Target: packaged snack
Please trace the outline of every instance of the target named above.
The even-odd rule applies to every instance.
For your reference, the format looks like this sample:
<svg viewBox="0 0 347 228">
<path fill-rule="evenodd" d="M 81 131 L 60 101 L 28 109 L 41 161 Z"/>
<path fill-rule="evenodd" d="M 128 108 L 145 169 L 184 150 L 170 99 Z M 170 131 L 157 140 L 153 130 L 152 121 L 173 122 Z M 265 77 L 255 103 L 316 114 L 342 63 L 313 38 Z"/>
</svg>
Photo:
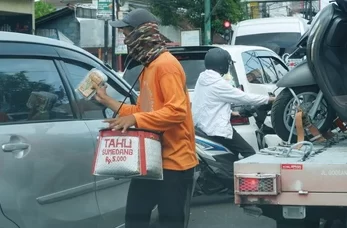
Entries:
<svg viewBox="0 0 347 228">
<path fill-rule="evenodd" d="M 58 96 L 55 94 L 48 92 L 42 91 L 38 91 L 40 92 L 33 92 L 31 93 L 26 105 L 29 109 L 34 109 L 40 112 L 44 112 L 52 110 L 51 109 L 57 101 L 58 100 Z"/>
<path fill-rule="evenodd" d="M 76 91 L 80 93 L 84 98 L 88 100 L 92 98 L 95 94 L 96 92 L 94 88 L 93 87 L 93 82 L 100 86 L 104 85 L 107 80 L 107 76 L 102 72 L 101 71 L 94 68 L 93 69 L 88 72 L 88 73 L 76 89 Z"/>
</svg>

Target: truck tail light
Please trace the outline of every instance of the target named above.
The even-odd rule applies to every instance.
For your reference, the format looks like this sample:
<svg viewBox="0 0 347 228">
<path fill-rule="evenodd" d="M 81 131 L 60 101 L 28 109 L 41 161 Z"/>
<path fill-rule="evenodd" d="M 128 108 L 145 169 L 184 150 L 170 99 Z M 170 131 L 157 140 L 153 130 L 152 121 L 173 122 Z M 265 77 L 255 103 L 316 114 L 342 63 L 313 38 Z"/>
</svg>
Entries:
<svg viewBox="0 0 347 228">
<path fill-rule="evenodd" d="M 243 178 L 239 180 L 239 190 L 243 192 L 251 191 L 253 192 L 257 192 L 259 188 L 259 179 L 255 178 Z"/>
<path fill-rule="evenodd" d="M 239 174 L 235 175 L 235 193 L 239 195 L 276 195 L 280 193 L 279 175 L 273 174 Z"/>
</svg>

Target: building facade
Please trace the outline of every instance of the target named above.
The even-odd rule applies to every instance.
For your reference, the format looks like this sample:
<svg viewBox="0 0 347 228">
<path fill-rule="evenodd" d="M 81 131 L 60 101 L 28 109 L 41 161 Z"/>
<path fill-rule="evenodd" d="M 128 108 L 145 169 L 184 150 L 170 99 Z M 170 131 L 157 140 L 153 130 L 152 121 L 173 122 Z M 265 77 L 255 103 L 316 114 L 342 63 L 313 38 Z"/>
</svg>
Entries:
<svg viewBox="0 0 347 228">
<path fill-rule="evenodd" d="M 34 0 L 0 0 L 0 31 L 17 32 L 21 33 L 34 34 L 35 28 L 35 9 Z"/>
</svg>

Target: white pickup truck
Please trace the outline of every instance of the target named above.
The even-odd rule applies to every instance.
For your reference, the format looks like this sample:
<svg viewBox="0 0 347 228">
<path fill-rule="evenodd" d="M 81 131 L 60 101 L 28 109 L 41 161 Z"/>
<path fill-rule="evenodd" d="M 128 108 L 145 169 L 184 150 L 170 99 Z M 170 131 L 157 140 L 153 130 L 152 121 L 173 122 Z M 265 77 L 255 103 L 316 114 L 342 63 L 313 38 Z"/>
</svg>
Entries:
<svg viewBox="0 0 347 228">
<path fill-rule="evenodd" d="M 245 212 L 272 218 L 276 220 L 277 228 L 316 228 L 320 227 L 329 228 L 346 228 L 347 208 L 347 133 L 336 133 L 334 137 L 324 142 L 320 143 L 300 142 L 304 144 L 301 149 L 296 149 L 296 145 L 286 146 L 286 145 L 263 149 L 256 155 L 240 160 L 234 164 L 235 185 L 235 203 L 244 208 Z"/>
</svg>

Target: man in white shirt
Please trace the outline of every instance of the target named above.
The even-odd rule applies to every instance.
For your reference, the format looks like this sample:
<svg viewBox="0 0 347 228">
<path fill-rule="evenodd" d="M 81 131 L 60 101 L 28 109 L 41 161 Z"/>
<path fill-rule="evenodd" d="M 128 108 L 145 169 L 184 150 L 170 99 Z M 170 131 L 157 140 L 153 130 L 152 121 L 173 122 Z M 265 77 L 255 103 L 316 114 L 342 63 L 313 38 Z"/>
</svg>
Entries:
<svg viewBox="0 0 347 228">
<path fill-rule="evenodd" d="M 255 154 L 253 147 L 248 144 L 235 130 L 230 123 L 230 119 L 232 112 L 231 105 L 254 105 L 256 106 L 266 104 L 274 101 L 275 97 L 246 93 L 234 87 L 223 78 L 223 75 L 228 73 L 232 60 L 230 55 L 226 50 L 219 48 L 213 48 L 208 51 L 205 57 L 205 66 L 206 70 L 199 75 L 194 91 L 194 96 L 192 100 L 192 112 L 195 126 L 201 130 L 213 140 L 223 145 L 237 155 L 241 154 L 244 158 Z"/>
</svg>

